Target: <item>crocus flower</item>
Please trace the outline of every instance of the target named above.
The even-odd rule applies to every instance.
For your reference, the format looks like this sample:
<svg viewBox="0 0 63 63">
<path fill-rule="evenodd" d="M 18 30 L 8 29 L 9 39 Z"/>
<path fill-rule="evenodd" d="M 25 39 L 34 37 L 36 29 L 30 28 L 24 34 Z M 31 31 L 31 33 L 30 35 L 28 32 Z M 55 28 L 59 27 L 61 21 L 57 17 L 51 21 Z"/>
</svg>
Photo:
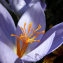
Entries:
<svg viewBox="0 0 63 63">
<path fill-rule="evenodd" d="M 43 11 L 41 6 L 40 3 L 41 2 L 37 2 L 35 5 L 30 8 L 23 14 L 18 23 L 17 28 L 16 28 L 13 20 L 8 11 L 0 4 L 0 10 L 1 8 L 0 13 L 0 63 L 27 63 L 25 62 L 29 63 L 38 61 L 44 57 L 46 55 L 52 52 L 60 46 L 61 46 L 61 45 L 63 42 L 63 23 L 61 23 L 55 26 L 48 31 L 44 34 L 46 24 L 45 26 L 45 18 L 44 11 Z M 17 53 L 17 54 L 14 53 L 18 52 Z M 17 47 L 17 51 L 16 49 Z"/>
<path fill-rule="evenodd" d="M 46 7 L 46 6 L 45 2 L 42 0 L 42 2 L 39 0 L 6 0 L 8 1 L 4 0 L 0 0 L 1 3 L 9 10 L 20 16 L 27 10 L 31 7 L 36 3 L 39 1 L 41 4 L 44 11 Z"/>
</svg>

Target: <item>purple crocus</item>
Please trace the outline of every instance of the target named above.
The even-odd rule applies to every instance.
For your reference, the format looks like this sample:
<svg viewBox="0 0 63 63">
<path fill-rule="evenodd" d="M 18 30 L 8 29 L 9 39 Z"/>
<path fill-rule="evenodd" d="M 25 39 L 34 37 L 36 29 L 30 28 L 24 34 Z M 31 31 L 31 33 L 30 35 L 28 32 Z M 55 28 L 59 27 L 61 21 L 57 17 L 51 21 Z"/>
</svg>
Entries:
<svg viewBox="0 0 63 63">
<path fill-rule="evenodd" d="M 62 45 L 63 41 L 63 23 L 61 23 L 55 26 L 48 31 L 44 34 L 46 24 L 45 23 L 45 15 L 43 10 L 40 4 L 40 2 L 38 2 L 35 4 L 24 13 L 20 19 L 18 23 L 17 28 L 16 27 L 12 18 L 9 13 L 4 7 L 1 3 L 0 6 L 0 10 L 1 8 L 0 13 L 0 62 L 3 63 L 27 63 L 25 62 L 29 63 L 38 61 L 44 57 L 46 55 L 52 52 L 58 48 L 58 47 Z M 17 51 L 17 53 L 17 54 L 13 52 Z M 30 36 L 31 34 L 31 38 Z M 17 47 L 17 50 L 16 49 Z"/>
</svg>

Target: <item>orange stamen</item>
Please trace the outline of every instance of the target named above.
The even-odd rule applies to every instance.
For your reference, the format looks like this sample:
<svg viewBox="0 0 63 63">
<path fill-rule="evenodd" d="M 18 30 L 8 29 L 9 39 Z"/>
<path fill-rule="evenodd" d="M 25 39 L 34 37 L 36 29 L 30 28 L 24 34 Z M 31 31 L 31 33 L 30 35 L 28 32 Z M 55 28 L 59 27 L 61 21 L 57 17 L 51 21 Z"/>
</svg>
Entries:
<svg viewBox="0 0 63 63">
<path fill-rule="evenodd" d="M 18 38 L 16 42 L 17 42 L 17 54 L 19 57 L 20 59 L 21 57 L 21 49 L 20 40 Z"/>
<path fill-rule="evenodd" d="M 27 44 L 25 43 L 23 43 L 23 46 L 21 50 L 21 55 L 20 56 L 22 57 L 26 50 L 28 46 L 28 42 Z"/>
<path fill-rule="evenodd" d="M 32 27 L 32 22 L 31 22 L 28 27 L 28 33 L 29 33 Z"/>
<path fill-rule="evenodd" d="M 28 33 L 26 33 L 26 28 L 25 28 L 26 27 L 26 22 L 24 23 L 24 28 L 20 27 L 21 31 L 22 31 L 22 34 L 19 35 L 18 37 L 17 35 L 14 34 L 11 34 L 11 36 L 15 36 L 17 40 L 16 41 L 17 42 L 17 54 L 19 56 L 20 59 L 23 55 L 25 53 L 26 49 L 27 49 L 28 45 L 30 43 L 30 44 L 34 42 L 40 42 L 40 40 L 36 40 L 36 38 L 39 36 L 39 34 L 44 34 L 45 32 L 44 30 L 40 32 L 36 32 L 41 29 L 41 25 L 38 25 L 37 29 L 34 30 L 34 28 L 32 28 L 32 22 L 28 25 Z M 28 36 L 28 34 L 32 31 L 32 34 L 31 34 Z M 23 43 L 22 43 L 22 47 L 20 43 L 21 40 Z M 32 28 L 32 29 L 31 28 Z"/>
<path fill-rule="evenodd" d="M 26 26 L 26 21 L 24 24 L 24 31 Z"/>
<path fill-rule="evenodd" d="M 35 32 L 39 30 L 40 30 L 41 26 L 42 25 L 38 25 L 37 30 L 36 28 Z"/>
</svg>

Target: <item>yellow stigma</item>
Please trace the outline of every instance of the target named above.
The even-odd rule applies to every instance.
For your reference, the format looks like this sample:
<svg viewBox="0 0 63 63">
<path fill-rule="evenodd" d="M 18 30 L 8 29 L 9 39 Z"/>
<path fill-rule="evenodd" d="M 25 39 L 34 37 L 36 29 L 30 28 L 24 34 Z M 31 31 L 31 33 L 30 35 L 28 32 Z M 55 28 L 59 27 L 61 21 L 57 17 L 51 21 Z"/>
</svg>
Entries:
<svg viewBox="0 0 63 63">
<path fill-rule="evenodd" d="M 41 29 L 41 25 L 39 24 L 37 28 L 34 30 L 34 28 L 32 26 L 32 21 L 28 26 L 28 32 L 26 32 L 26 21 L 24 24 L 24 28 L 20 27 L 20 28 L 22 32 L 19 36 L 15 35 L 16 34 L 11 34 L 11 36 L 15 36 L 16 38 L 17 51 L 17 56 L 18 54 L 19 58 L 21 58 L 25 52 L 28 46 L 28 44 L 30 44 L 34 42 L 40 42 L 40 40 L 36 40 L 36 39 L 39 35 L 40 34 L 44 34 L 46 32 L 44 30 L 40 32 L 37 31 Z M 20 42 L 20 40 L 22 43 L 22 47 Z M 32 30 L 32 34 L 31 32 Z M 30 32 L 30 36 L 29 34 Z"/>
</svg>

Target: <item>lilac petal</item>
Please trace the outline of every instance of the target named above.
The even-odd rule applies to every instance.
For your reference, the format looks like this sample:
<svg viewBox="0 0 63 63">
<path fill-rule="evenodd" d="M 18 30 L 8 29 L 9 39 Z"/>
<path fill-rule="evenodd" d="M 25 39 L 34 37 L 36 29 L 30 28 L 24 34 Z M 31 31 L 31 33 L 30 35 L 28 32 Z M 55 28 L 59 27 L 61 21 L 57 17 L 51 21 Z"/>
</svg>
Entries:
<svg viewBox="0 0 63 63">
<path fill-rule="evenodd" d="M 0 4 L 1 3 L 9 10 L 13 12 L 14 12 L 14 7 L 12 3 L 13 1 L 14 0 L 8 0 L 8 2 L 5 0 L 0 0 Z M 12 4 L 12 6 L 10 5 Z"/>
<path fill-rule="evenodd" d="M 28 0 L 23 1 L 25 0 L 8 0 L 8 2 L 5 0 L 0 0 L 1 3 L 9 10 L 13 12 L 18 15 L 19 14 L 20 16 L 23 11 L 24 13 L 24 10 L 22 8 L 24 7 L 25 9 L 29 9 L 28 8 L 27 4 L 31 1 L 30 0 L 26 1 Z M 20 14 L 20 12 L 21 12 L 21 13 Z"/>
<path fill-rule="evenodd" d="M 33 0 L 24 0 L 28 6 L 28 4 Z"/>
<path fill-rule="evenodd" d="M 27 11 L 29 8 L 32 7 L 34 4 L 36 4 L 37 2 L 40 2 L 41 3 L 42 9 L 44 11 L 46 9 L 46 5 L 44 1 L 40 2 L 40 0 L 23 0 L 21 1 L 21 0 L 18 1 L 18 4 L 14 2 L 15 4 L 14 5 L 15 5 L 15 8 L 16 8 L 17 12 L 20 14 L 23 14 L 25 11 Z M 16 6 L 16 4 L 18 5 Z M 22 1 L 23 1 L 23 2 Z M 22 5 L 23 4 L 23 5 Z"/>
<path fill-rule="evenodd" d="M 54 34 L 53 32 L 51 36 L 50 36 L 42 43 L 35 49 L 21 58 L 22 60 L 35 62 L 41 59 L 46 55 L 50 48 L 53 42 L 55 35 L 55 31 Z"/>
<path fill-rule="evenodd" d="M 23 61 L 19 58 L 18 57 L 14 63 L 26 63 Z"/>
<path fill-rule="evenodd" d="M 44 12 L 46 8 L 46 4 L 44 0 L 40 0 L 42 1 L 38 0 L 32 0 L 30 4 L 28 5 L 31 6 L 38 2 L 38 1 L 42 4 L 41 5 Z"/>
<path fill-rule="evenodd" d="M 46 4 L 44 0 L 42 0 L 41 5 L 44 11 L 46 10 Z"/>
<path fill-rule="evenodd" d="M 48 36 L 49 35 L 51 35 L 55 30 L 56 32 L 56 34 L 52 45 L 48 53 L 48 54 L 52 52 L 62 45 L 63 43 L 63 22 L 61 23 L 60 23 L 55 26 L 48 31 L 44 37 L 45 37 L 44 41 Z"/>
<path fill-rule="evenodd" d="M 0 61 L 3 63 L 14 63 L 17 58 L 18 58 L 17 55 L 14 54 L 14 53 L 7 45 L 0 41 Z"/>
<path fill-rule="evenodd" d="M 19 22 L 18 23 L 17 32 L 18 36 L 21 32 L 21 31 L 19 27 L 24 27 L 24 23 L 26 22 L 26 31 L 27 33 L 29 23 L 32 22 L 33 24 L 33 28 L 36 29 L 39 24 L 43 27 L 38 31 L 46 30 L 45 29 L 46 24 L 45 21 L 45 15 L 43 11 L 42 12 L 42 8 L 39 1 L 38 3 L 37 1 L 37 3 L 24 13 Z M 35 43 L 30 44 L 27 51 L 29 51 L 30 49 L 30 51 L 34 49 L 39 43 L 37 42 L 33 42 Z M 41 39 L 43 35 L 42 34 L 40 35 L 39 36 L 37 39 Z M 34 45 L 34 46 L 33 47 L 33 45 Z"/>
<path fill-rule="evenodd" d="M 14 0 L 13 3 L 15 7 L 16 10 L 18 11 L 26 5 L 26 2 L 23 0 Z"/>
<path fill-rule="evenodd" d="M 32 6 L 39 1 L 40 3 L 40 0 L 14 0 L 14 2 L 13 0 L 11 4 L 10 2 L 11 6 L 12 7 L 13 7 L 15 12 L 20 15 L 24 13 L 26 10 L 27 12 L 27 8 L 28 9 Z M 43 10 L 45 10 L 46 6 L 45 2 L 43 0 L 41 3 Z M 10 0 L 8 1 L 11 2 Z"/>
<path fill-rule="evenodd" d="M 19 58 L 18 57 L 14 63 L 31 63 L 33 62 L 24 61 Z"/>
<path fill-rule="evenodd" d="M 40 3 L 40 0 L 8 0 L 8 2 L 5 0 L 0 0 L 1 3 L 9 10 L 13 12 L 18 15 L 20 15 L 24 13 L 26 10 L 27 12 L 27 8 L 28 9 L 33 5 L 39 1 Z M 43 10 L 45 10 L 46 6 L 45 2 L 42 0 L 41 5 Z"/>
<path fill-rule="evenodd" d="M 15 30 L 16 30 L 16 28 L 12 18 L 6 9 L 3 7 L 3 5 L 0 4 L 0 40 L 5 42 L 6 44 L 10 44 L 10 41 L 11 43 L 15 43 L 15 38 L 14 38 L 10 36 L 11 34 L 15 34 Z M 11 41 L 12 41 L 12 42 Z"/>
<path fill-rule="evenodd" d="M 46 40 L 52 33 L 56 31 L 56 34 L 54 40 L 50 49 L 47 54 L 51 53 L 52 52 L 62 45 L 63 43 L 63 22 L 61 23 L 60 23 L 53 27 L 48 31 L 46 33 L 41 40 L 42 41 Z"/>
<path fill-rule="evenodd" d="M 3 32 L 1 28 L 0 30 L 0 41 L 2 41 L 3 42 L 11 48 L 14 48 L 14 44 L 8 39 L 4 32 L 4 30 Z"/>
<path fill-rule="evenodd" d="M 26 11 L 28 11 L 26 10 L 30 8 L 29 4 L 30 4 L 32 0 L 14 0 L 13 3 L 15 10 L 17 14 L 21 15 Z"/>
<path fill-rule="evenodd" d="M 14 8 L 15 10 L 14 11 L 18 14 L 20 15 L 24 13 L 29 7 L 28 4 L 33 0 L 13 0 L 12 4 L 11 2 L 11 7 L 15 7 Z M 13 3 L 13 6 L 12 5 Z"/>
</svg>

